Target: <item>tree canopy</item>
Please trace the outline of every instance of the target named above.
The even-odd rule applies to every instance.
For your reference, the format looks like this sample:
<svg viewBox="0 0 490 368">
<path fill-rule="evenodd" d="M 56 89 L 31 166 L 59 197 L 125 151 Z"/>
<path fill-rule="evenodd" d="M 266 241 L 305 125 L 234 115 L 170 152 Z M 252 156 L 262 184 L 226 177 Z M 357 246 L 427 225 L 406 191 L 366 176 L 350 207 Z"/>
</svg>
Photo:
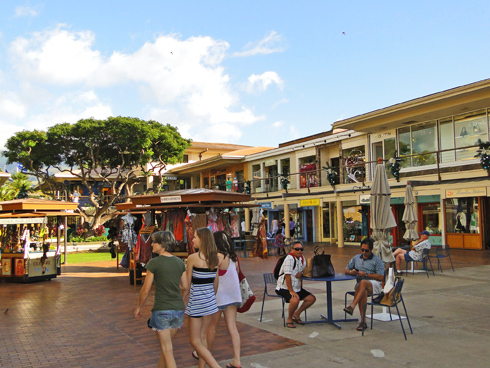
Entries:
<svg viewBox="0 0 490 368">
<path fill-rule="evenodd" d="M 146 176 L 164 169 L 167 164 L 182 162 L 184 153 L 191 141 L 183 138 L 175 127 L 168 124 L 164 125 L 155 121 L 147 121 L 129 117 L 111 117 L 105 120 L 83 119 L 74 124 L 63 123 L 52 126 L 45 131 L 37 130 L 17 132 L 7 140 L 6 149 L 2 154 L 6 157 L 9 164 L 19 162 L 25 167 L 26 174 L 36 177 L 43 192 L 53 197 L 57 191 L 65 191 L 64 184 L 54 180 L 53 175 L 59 172 L 69 172 L 74 176 L 89 190 L 89 200 L 95 209 L 90 216 L 85 213 L 81 213 L 94 226 L 102 223 L 101 218 L 110 206 L 121 200 L 122 193 L 131 194 L 132 186 L 142 175 Z M 115 195 L 110 198 L 102 198 L 93 189 L 98 183 L 110 189 Z"/>
</svg>

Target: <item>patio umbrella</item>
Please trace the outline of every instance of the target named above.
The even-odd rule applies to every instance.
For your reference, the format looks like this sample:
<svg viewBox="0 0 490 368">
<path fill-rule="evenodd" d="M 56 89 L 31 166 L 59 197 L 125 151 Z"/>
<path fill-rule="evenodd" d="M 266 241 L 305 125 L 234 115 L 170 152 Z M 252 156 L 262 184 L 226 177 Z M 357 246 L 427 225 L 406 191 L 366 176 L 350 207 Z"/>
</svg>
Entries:
<svg viewBox="0 0 490 368">
<path fill-rule="evenodd" d="M 391 192 L 386 173 L 385 166 L 382 162 L 382 159 L 378 159 L 378 163 L 375 169 L 374 177 L 370 193 L 371 226 L 374 243 L 373 253 L 379 257 L 385 263 L 393 262 L 395 260 L 391 248 L 389 241 L 389 236 L 392 228 L 397 225 L 390 206 L 391 196 Z"/>
<path fill-rule="evenodd" d="M 403 215 L 402 220 L 406 225 L 406 230 L 403 236 L 404 239 L 408 241 L 416 240 L 419 238 L 418 234 L 416 230 L 416 225 L 418 220 L 417 215 L 415 208 L 415 202 L 411 185 L 408 183 L 406 188 L 404 204 L 405 204 L 405 209 Z"/>
</svg>

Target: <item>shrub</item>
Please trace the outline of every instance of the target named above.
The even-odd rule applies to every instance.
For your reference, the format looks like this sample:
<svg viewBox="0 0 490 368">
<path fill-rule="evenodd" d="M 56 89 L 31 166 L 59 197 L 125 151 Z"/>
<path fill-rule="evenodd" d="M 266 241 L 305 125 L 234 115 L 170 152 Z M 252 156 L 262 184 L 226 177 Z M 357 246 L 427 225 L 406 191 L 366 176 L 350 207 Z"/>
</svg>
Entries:
<svg viewBox="0 0 490 368">
<path fill-rule="evenodd" d="M 99 237 L 103 235 L 105 231 L 105 227 L 102 225 L 100 225 L 94 229 L 95 234 L 98 238 Z"/>
</svg>

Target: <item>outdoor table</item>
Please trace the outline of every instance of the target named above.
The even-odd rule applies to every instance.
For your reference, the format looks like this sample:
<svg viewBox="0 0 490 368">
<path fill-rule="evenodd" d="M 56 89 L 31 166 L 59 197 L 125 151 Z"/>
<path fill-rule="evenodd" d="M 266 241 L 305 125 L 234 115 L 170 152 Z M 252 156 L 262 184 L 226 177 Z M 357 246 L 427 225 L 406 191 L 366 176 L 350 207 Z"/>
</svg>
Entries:
<svg viewBox="0 0 490 368">
<path fill-rule="evenodd" d="M 331 324 L 335 326 L 339 329 L 341 329 L 341 326 L 335 322 L 349 322 L 358 321 L 358 319 L 341 319 L 335 320 L 333 319 L 332 296 L 332 290 L 331 283 L 336 281 L 340 281 L 355 280 L 357 276 L 348 275 L 344 273 L 336 273 L 334 276 L 317 278 L 303 277 L 302 276 L 302 280 L 309 281 L 322 281 L 326 282 L 326 289 L 327 311 L 327 316 L 321 315 L 322 320 L 310 321 L 304 321 L 304 323 L 327 323 Z"/>
</svg>

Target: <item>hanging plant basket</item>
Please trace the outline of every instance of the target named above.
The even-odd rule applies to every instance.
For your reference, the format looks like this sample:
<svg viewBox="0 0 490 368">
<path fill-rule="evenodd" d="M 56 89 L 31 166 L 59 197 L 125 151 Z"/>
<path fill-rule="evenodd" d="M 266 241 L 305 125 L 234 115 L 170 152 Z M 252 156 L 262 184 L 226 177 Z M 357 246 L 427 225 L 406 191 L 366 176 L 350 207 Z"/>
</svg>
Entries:
<svg viewBox="0 0 490 368">
<path fill-rule="evenodd" d="M 478 153 L 473 157 L 479 157 L 480 159 L 480 163 L 483 169 L 487 171 L 487 175 L 489 175 L 490 176 L 490 141 L 484 142 L 480 140 L 482 139 L 478 139 L 477 144 L 479 145 L 479 149 L 476 152 Z"/>
<path fill-rule="evenodd" d="M 390 167 L 390 171 L 393 176 L 396 180 L 398 182 L 399 182 L 401 165 L 400 164 L 401 160 L 400 156 L 399 158 L 396 150 L 393 157 L 388 160 Z"/>
<path fill-rule="evenodd" d="M 324 169 L 326 173 L 327 179 L 332 187 L 333 188 L 335 188 L 336 182 L 337 173 L 335 171 L 330 165 L 327 161 L 326 165 L 328 166 L 324 167 L 321 167 Z"/>
</svg>

